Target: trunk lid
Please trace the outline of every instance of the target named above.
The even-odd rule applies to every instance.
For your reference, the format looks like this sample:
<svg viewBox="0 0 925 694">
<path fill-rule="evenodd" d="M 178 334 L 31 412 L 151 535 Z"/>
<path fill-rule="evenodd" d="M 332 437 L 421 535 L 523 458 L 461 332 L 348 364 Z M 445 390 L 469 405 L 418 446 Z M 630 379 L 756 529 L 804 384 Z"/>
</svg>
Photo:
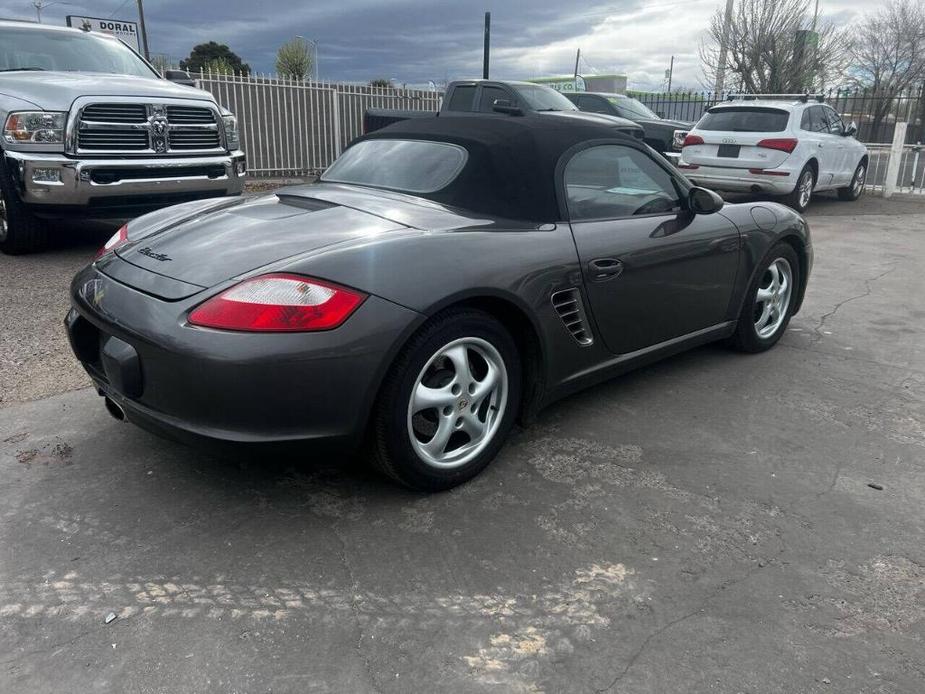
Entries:
<svg viewBox="0 0 925 694">
<path fill-rule="evenodd" d="M 403 224 L 351 207 L 309 197 L 276 194 L 187 218 L 146 233 L 139 239 L 130 242 L 115 251 L 121 259 L 138 267 L 192 285 L 208 287 L 278 261 L 318 249 L 406 228 Z"/>
</svg>

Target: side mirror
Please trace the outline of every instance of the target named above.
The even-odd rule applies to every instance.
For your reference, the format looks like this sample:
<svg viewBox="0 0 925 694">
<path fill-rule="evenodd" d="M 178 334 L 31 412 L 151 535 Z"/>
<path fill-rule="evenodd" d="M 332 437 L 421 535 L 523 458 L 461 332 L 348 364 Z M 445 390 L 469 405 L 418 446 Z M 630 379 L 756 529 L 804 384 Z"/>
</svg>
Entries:
<svg viewBox="0 0 925 694">
<path fill-rule="evenodd" d="M 171 69 L 166 69 L 163 76 L 169 81 L 188 86 L 195 86 L 195 82 L 185 70 Z"/>
<path fill-rule="evenodd" d="M 724 205 L 724 200 L 716 193 L 708 189 L 694 186 L 689 190 L 688 203 L 689 210 L 695 214 L 701 214 L 705 215 L 715 213 L 721 210 Z"/>
<path fill-rule="evenodd" d="M 497 99 L 493 101 L 492 109 L 494 112 L 503 113 L 515 116 L 522 116 L 523 112 L 521 108 L 514 106 L 510 100 L 502 99 Z"/>
<path fill-rule="evenodd" d="M 853 121 L 845 127 L 843 132 L 844 136 L 848 137 L 852 137 L 857 134 L 858 129 L 857 124 Z"/>
</svg>

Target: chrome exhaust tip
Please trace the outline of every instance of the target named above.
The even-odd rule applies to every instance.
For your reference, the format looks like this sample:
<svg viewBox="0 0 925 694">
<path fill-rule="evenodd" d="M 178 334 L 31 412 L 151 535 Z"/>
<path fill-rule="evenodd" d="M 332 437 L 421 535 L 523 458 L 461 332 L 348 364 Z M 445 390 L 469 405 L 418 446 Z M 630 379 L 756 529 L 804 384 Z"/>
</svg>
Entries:
<svg viewBox="0 0 925 694">
<path fill-rule="evenodd" d="M 107 410 L 113 418 L 119 421 L 126 421 L 126 416 L 124 410 L 121 406 L 108 397 L 105 397 L 105 406 Z"/>
</svg>

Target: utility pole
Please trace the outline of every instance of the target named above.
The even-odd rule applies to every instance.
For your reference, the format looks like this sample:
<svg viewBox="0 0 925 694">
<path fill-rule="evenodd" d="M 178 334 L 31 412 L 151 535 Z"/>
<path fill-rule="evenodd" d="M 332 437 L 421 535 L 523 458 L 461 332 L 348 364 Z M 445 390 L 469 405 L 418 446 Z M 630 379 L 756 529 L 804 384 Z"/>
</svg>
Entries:
<svg viewBox="0 0 925 694">
<path fill-rule="evenodd" d="M 143 0 L 137 0 L 137 5 L 139 17 L 139 21 L 142 43 L 143 54 L 146 60 L 149 60 L 149 52 L 146 29 L 143 6 Z"/>
<path fill-rule="evenodd" d="M 714 91 L 717 98 L 721 96 L 724 89 L 724 83 L 729 36 L 731 29 L 734 0 L 727 0 L 724 17 L 723 28 L 720 45 L 720 53 L 717 66 L 716 79 Z"/>
<path fill-rule="evenodd" d="M 576 91 L 578 88 L 578 77 L 580 57 L 581 52 L 579 47 L 577 50 L 573 78 L 574 84 Z"/>
<path fill-rule="evenodd" d="M 483 55 L 483 79 L 489 79 L 490 30 L 491 20 L 491 12 L 485 12 L 484 21 L 484 32 Z"/>
<path fill-rule="evenodd" d="M 673 70 L 674 56 L 672 55 L 671 57 L 669 70 L 668 71 L 668 79 L 667 92 L 670 93 L 671 91 L 673 74 Z"/>
</svg>

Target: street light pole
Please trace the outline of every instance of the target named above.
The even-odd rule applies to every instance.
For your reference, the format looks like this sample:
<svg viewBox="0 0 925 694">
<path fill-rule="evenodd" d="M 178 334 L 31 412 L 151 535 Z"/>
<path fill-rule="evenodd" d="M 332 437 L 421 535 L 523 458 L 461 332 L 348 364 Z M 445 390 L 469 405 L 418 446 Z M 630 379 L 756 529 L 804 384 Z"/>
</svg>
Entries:
<svg viewBox="0 0 925 694">
<path fill-rule="evenodd" d="M 143 5 L 143 0 L 137 0 L 137 5 L 139 17 L 139 21 L 142 43 L 143 54 L 146 60 L 149 60 L 149 52 L 146 29 Z"/>
<path fill-rule="evenodd" d="M 485 12 L 484 25 L 483 59 L 483 79 L 489 79 L 490 34 L 491 18 L 491 12 Z"/>
</svg>

